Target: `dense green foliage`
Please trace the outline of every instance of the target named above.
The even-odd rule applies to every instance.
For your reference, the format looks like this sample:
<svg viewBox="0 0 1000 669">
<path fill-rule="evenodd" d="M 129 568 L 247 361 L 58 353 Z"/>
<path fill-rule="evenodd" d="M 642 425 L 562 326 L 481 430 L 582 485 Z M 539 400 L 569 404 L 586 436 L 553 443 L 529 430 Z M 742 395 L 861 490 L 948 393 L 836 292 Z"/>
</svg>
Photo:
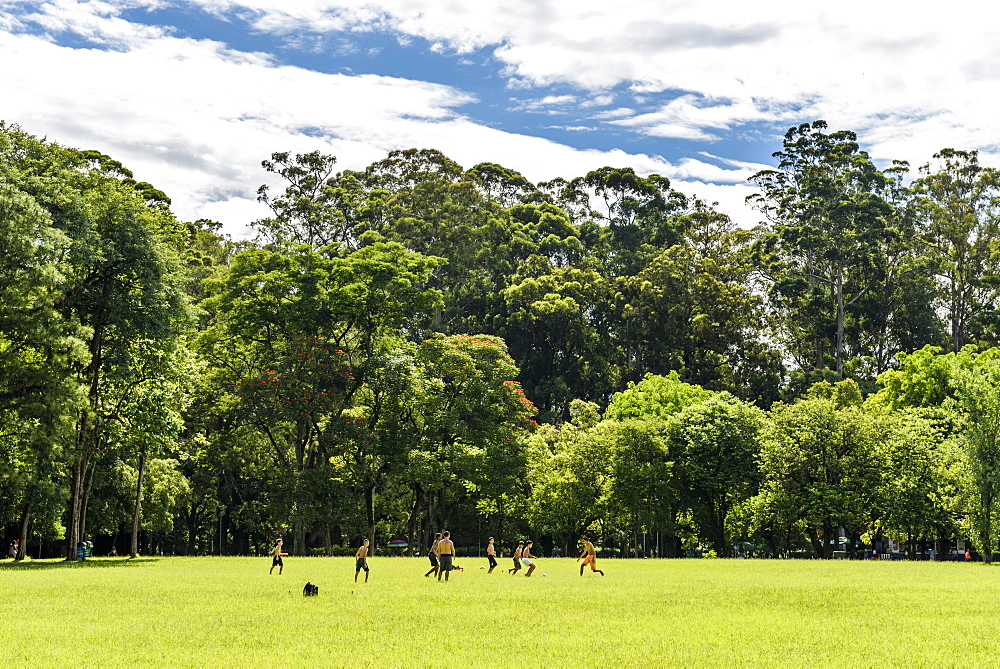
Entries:
<svg viewBox="0 0 1000 669">
<path fill-rule="evenodd" d="M 760 190 L 751 199 L 766 220 L 754 230 L 741 230 L 713 206 L 675 191 L 666 178 L 607 166 L 574 179 L 537 183 L 492 162 L 464 168 L 435 150 L 395 151 L 363 170 L 337 172 L 332 155 L 274 153 L 262 166 L 285 181 L 284 191 L 259 190 L 272 215 L 255 223 L 257 239 L 234 243 L 211 221 L 179 222 L 165 195 L 107 156 L 60 146 L 0 124 L 0 523 L 6 535 L 52 555 L 60 543 L 69 558 L 86 538 L 133 553 L 255 554 L 286 533 L 292 554 L 335 553 L 356 537 L 407 539 L 411 550 L 425 550 L 434 532 L 448 526 L 460 537 L 536 535 L 544 551 L 569 550 L 584 530 L 616 550 L 674 556 L 699 546 L 724 556 L 747 547 L 772 556 L 803 550 L 825 557 L 901 540 L 912 553 L 931 540 L 942 557 L 955 539 L 971 538 L 987 561 L 996 549 L 1000 506 L 1000 370 L 997 365 L 998 178 L 974 153 L 944 149 L 907 184 L 904 163 L 880 171 L 848 131 L 831 132 L 821 120 L 788 130 L 774 167 L 751 178 Z"/>
</svg>

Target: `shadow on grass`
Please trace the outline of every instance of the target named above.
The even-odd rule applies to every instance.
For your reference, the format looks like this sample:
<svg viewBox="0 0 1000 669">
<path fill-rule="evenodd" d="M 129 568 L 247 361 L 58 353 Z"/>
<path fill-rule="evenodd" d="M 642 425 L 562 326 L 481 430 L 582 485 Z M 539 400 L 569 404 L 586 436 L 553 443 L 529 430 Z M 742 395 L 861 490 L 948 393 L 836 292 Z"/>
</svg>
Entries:
<svg viewBox="0 0 1000 669">
<path fill-rule="evenodd" d="M 84 561 L 68 561 L 60 559 L 33 560 L 18 562 L 7 560 L 0 562 L 0 570 L 28 570 L 61 569 L 104 568 L 126 567 L 142 563 L 152 563 L 158 561 L 158 558 L 150 557 L 141 557 L 133 559 L 125 557 L 123 558 L 90 558 Z"/>
</svg>

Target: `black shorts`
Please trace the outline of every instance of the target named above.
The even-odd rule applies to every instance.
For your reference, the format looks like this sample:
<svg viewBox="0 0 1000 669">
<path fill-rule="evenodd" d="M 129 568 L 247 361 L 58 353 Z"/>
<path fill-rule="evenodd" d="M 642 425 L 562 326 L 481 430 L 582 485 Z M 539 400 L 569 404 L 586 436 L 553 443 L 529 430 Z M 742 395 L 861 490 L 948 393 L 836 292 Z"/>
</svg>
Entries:
<svg viewBox="0 0 1000 669">
<path fill-rule="evenodd" d="M 283 564 L 282 560 L 280 556 L 275 556 L 272 560 L 272 567 L 275 566 L 283 566 Z"/>
<path fill-rule="evenodd" d="M 521 568 L 520 558 L 516 557 L 512 557 L 514 569 L 518 569 Z"/>
<path fill-rule="evenodd" d="M 367 572 L 369 571 L 369 567 L 367 566 L 365 558 L 356 558 L 356 572 L 363 570 Z"/>
<path fill-rule="evenodd" d="M 487 555 L 487 556 L 489 563 L 491 569 L 496 567 L 497 566 L 497 562 L 493 555 Z"/>
<path fill-rule="evenodd" d="M 440 566 L 441 570 L 446 572 L 452 570 L 453 556 L 452 554 L 443 554 L 439 556 L 440 562 Z"/>
<path fill-rule="evenodd" d="M 431 552 L 429 553 L 428 554 L 428 558 L 432 567 L 437 567 L 438 565 L 438 560 L 436 555 L 432 552 Z"/>
</svg>

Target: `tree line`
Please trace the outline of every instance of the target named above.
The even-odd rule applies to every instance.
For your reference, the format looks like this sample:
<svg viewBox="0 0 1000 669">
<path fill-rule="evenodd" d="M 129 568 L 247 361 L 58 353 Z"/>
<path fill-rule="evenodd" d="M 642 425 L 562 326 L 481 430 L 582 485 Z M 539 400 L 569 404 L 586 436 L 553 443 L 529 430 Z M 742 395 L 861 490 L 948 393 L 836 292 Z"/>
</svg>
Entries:
<svg viewBox="0 0 1000 669">
<path fill-rule="evenodd" d="M 742 230 L 714 205 L 675 191 L 667 178 L 608 166 L 574 179 L 531 183 L 516 171 L 488 162 L 466 169 L 435 150 L 395 151 L 364 169 L 337 171 L 334 156 L 275 153 L 261 165 L 283 185 L 257 193 L 272 214 L 254 223 L 255 239 L 232 241 L 215 221 L 178 221 L 168 196 L 107 155 L 60 145 L 0 123 L 0 526 L 28 552 L 73 557 L 79 541 L 127 545 L 129 553 L 242 554 L 262 552 L 277 536 L 289 536 L 293 554 L 336 553 L 353 538 L 405 538 L 413 551 L 426 548 L 435 530 L 448 526 L 457 538 L 534 536 L 547 548 L 569 546 L 584 529 L 628 553 L 654 533 L 658 556 L 700 545 L 727 556 L 743 541 L 774 557 L 805 549 L 826 558 L 841 546 L 970 537 L 987 560 L 992 558 L 1000 481 L 1000 368 L 998 364 L 998 172 L 979 164 L 976 152 L 944 149 L 912 174 L 904 162 L 878 168 L 849 131 L 832 132 L 820 120 L 789 129 L 770 169 L 752 176 L 761 224 Z"/>
</svg>

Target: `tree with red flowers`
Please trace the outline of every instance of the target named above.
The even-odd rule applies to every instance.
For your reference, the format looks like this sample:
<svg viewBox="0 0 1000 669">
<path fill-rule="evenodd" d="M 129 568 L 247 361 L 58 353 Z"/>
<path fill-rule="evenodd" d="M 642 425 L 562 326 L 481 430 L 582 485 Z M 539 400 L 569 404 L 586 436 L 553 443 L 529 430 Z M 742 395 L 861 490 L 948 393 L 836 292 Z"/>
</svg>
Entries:
<svg viewBox="0 0 1000 669">
<path fill-rule="evenodd" d="M 294 532 L 293 554 L 305 553 L 306 533 L 335 516 L 342 517 L 356 510 L 357 491 L 370 495 L 372 481 L 362 479 L 363 470 L 347 465 L 365 460 L 377 437 L 363 391 L 370 374 L 398 343 L 394 336 L 413 313 L 429 312 L 439 298 L 436 291 L 422 287 L 439 260 L 407 251 L 398 244 L 376 243 L 347 255 L 319 252 L 304 246 L 247 250 L 234 257 L 232 266 L 216 280 L 212 297 L 204 303 L 215 323 L 202 334 L 202 349 L 238 392 L 230 419 L 261 433 L 270 444 L 282 494 L 271 499 L 292 507 L 274 515 L 276 525 L 290 516 Z M 349 508 L 330 509 L 331 500 L 341 500 Z M 344 487 L 356 493 L 345 499 Z"/>
<path fill-rule="evenodd" d="M 423 487 L 418 477 L 413 478 L 415 513 L 423 513 L 430 522 L 446 524 L 452 508 L 459 502 L 471 498 L 488 514 L 503 518 L 510 493 L 522 487 L 526 464 L 518 446 L 519 437 L 534 429 L 537 410 L 516 380 L 518 369 L 501 338 L 484 335 L 437 335 L 421 344 L 415 356 L 424 381 L 415 416 L 416 445 L 425 458 L 441 464 L 448 474 L 445 483 L 440 483 L 439 467 L 437 485 Z"/>
</svg>

